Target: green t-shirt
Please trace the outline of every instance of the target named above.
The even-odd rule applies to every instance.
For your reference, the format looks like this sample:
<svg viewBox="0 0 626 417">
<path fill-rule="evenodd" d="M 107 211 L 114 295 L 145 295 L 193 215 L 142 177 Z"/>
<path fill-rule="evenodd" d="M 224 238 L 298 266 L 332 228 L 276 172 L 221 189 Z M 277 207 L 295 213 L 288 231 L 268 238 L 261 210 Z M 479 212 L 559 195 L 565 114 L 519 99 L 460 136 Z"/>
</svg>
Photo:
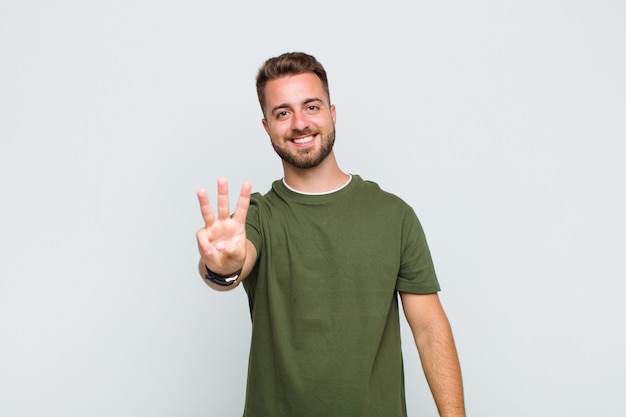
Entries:
<svg viewBox="0 0 626 417">
<path fill-rule="evenodd" d="M 244 417 L 368 417 L 406 416 L 397 291 L 417 293 L 433 293 L 440 290 L 422 228 L 412 208 L 396 196 L 381 190 L 378 185 L 355 176 L 345 187 L 332 193 L 320 195 L 301 194 L 288 189 L 280 179 L 266 195 L 253 194 L 247 218 L 247 236 L 257 250 L 258 260 L 253 272 L 242 282 L 249 298 L 252 332 L 245 411 Z"/>
</svg>

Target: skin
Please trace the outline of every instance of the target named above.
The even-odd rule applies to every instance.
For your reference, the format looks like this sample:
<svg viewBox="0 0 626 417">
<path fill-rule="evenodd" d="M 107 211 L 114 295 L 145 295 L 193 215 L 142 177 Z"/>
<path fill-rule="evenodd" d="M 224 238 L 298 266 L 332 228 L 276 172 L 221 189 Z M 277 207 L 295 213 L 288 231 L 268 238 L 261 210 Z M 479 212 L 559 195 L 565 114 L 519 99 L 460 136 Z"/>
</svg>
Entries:
<svg viewBox="0 0 626 417">
<path fill-rule="evenodd" d="M 263 126 L 270 138 L 272 145 L 282 160 L 285 180 L 289 186 L 303 192 L 327 192 L 338 188 L 348 181 L 349 176 L 339 168 L 332 148 L 336 118 L 335 106 L 331 105 L 318 77 L 314 73 L 296 74 L 270 81 L 266 84 Z M 437 294 L 420 294 L 400 293 L 402 305 L 416 344 L 425 374 L 441 417 L 465 417 L 464 399 L 460 366 L 450 325 Z M 234 289 L 250 273 L 256 261 L 257 253 L 252 243 L 246 239 L 245 221 L 250 201 L 251 185 L 247 182 L 243 184 L 234 212 L 231 217 L 227 180 L 221 177 L 218 181 L 217 216 L 213 212 L 206 191 L 202 188 L 197 194 L 205 225 L 196 235 L 200 254 L 199 273 L 204 278 L 206 264 L 211 271 L 224 276 L 231 276 L 241 268 L 242 273 L 233 286 L 220 287 L 204 279 L 211 288 L 221 291 Z"/>
</svg>

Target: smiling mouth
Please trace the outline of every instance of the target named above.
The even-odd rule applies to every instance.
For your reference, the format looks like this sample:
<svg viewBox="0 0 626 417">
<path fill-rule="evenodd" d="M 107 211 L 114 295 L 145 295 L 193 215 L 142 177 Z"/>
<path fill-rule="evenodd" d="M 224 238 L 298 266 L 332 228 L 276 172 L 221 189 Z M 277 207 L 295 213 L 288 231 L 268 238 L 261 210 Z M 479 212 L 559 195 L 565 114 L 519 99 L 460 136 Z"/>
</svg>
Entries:
<svg viewBox="0 0 626 417">
<path fill-rule="evenodd" d="M 291 141 L 296 144 L 305 144 L 313 141 L 314 140 L 314 136 L 312 135 L 307 135 L 309 136 L 300 137 L 292 139 Z"/>
</svg>

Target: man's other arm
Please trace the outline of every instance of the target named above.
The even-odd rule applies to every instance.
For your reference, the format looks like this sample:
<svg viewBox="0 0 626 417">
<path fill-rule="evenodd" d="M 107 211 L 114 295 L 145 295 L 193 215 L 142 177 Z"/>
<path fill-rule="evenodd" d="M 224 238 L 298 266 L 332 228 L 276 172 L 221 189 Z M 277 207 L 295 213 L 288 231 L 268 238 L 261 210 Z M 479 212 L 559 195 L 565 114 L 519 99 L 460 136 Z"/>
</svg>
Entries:
<svg viewBox="0 0 626 417">
<path fill-rule="evenodd" d="M 438 410 L 441 417 L 465 417 L 465 409 L 462 379 L 459 361 L 450 325 L 437 294 L 415 294 L 402 292 L 401 296 L 404 312 L 412 332 L 420 357 L 424 372 Z"/>
</svg>

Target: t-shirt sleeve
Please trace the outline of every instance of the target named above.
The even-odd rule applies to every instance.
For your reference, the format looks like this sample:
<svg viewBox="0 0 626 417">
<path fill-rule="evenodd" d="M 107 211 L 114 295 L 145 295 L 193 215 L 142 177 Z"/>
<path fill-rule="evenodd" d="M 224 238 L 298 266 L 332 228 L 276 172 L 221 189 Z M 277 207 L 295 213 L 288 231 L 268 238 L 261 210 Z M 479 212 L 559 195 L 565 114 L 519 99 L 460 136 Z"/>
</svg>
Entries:
<svg viewBox="0 0 626 417">
<path fill-rule="evenodd" d="M 257 252 L 257 258 L 260 257 L 262 250 L 263 242 L 261 233 L 259 200 L 262 198 L 260 194 L 256 193 L 251 195 L 250 204 L 246 218 L 246 238 L 251 241 Z"/>
<path fill-rule="evenodd" d="M 431 255 L 423 229 L 414 211 L 409 208 L 404 217 L 402 232 L 402 251 L 400 268 L 396 284 L 396 290 L 409 293 L 424 294 L 434 293 L 440 291 L 440 288 Z"/>
</svg>

